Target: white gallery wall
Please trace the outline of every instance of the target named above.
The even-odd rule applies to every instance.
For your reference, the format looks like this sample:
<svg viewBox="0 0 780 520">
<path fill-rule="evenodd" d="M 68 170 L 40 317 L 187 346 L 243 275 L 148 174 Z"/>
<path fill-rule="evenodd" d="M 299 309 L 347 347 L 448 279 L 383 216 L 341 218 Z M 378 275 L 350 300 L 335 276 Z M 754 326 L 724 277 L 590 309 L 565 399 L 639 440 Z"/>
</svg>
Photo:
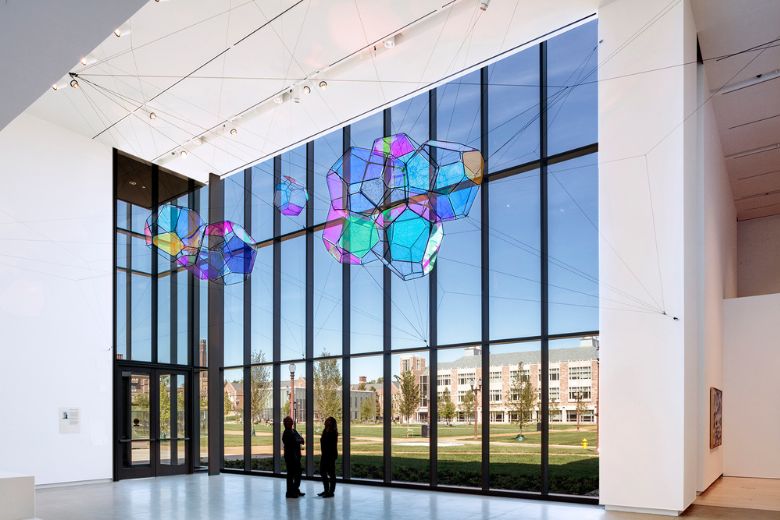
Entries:
<svg viewBox="0 0 780 520">
<path fill-rule="evenodd" d="M 601 394 L 600 427 L 600 500 L 609 508 L 679 515 L 723 470 L 722 450 L 709 451 L 709 387 L 723 384 L 722 300 L 736 294 L 736 216 L 719 140 L 704 73 L 696 62 L 696 28 L 689 2 L 669 3 L 662 0 L 616 0 L 603 2 L 599 12 L 600 47 L 599 51 L 600 271 Z M 633 309 L 614 304 L 625 292 L 637 299 Z"/>
<path fill-rule="evenodd" d="M 0 470 L 34 475 L 37 484 L 44 484 L 110 478 L 112 474 L 112 182 L 112 153 L 108 147 L 24 113 L 0 132 L 0 266 L 0 370 Z M 80 424 L 76 433 L 60 433 L 59 408 L 79 408 Z"/>
<path fill-rule="evenodd" d="M 710 421 L 710 387 L 723 388 L 723 357 L 724 349 L 723 326 L 723 299 L 737 296 L 737 214 L 712 103 L 704 103 L 711 90 L 704 73 L 704 67 L 699 67 L 699 108 L 696 115 L 698 119 L 698 179 L 700 240 L 695 244 L 699 254 L 699 317 L 700 334 L 699 338 L 698 425 L 698 458 L 697 493 L 706 490 L 723 472 L 723 454 L 725 446 L 709 449 Z"/>
<path fill-rule="evenodd" d="M 738 226 L 739 296 L 751 296 L 776 293 L 780 292 L 780 265 L 776 260 L 780 255 L 780 214 L 767 217 L 754 219 L 740 222 Z"/>
<path fill-rule="evenodd" d="M 777 403 L 777 373 L 780 366 L 780 350 L 777 339 L 780 334 L 780 294 L 728 299 L 723 303 L 725 345 L 723 395 L 723 424 L 724 474 L 728 476 L 747 477 L 780 478 L 780 450 L 777 446 L 780 429 L 780 408 Z"/>
</svg>

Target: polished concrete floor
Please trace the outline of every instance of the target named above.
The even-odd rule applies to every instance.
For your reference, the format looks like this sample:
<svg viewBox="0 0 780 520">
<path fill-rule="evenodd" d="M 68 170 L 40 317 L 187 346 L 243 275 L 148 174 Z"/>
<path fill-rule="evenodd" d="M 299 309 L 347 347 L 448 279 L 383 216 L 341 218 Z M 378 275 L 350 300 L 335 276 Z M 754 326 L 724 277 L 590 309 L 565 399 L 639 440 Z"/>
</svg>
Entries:
<svg viewBox="0 0 780 520">
<path fill-rule="evenodd" d="M 43 520 L 137 520 L 303 519 L 416 520 L 528 519 L 551 520 L 649 520 L 669 517 L 605 512 L 601 507 L 516 499 L 397 489 L 356 485 L 338 485 L 334 499 L 322 499 L 315 495 L 322 489 L 318 482 L 307 481 L 301 486 L 308 496 L 291 501 L 284 498 L 284 481 L 276 478 L 229 475 L 209 477 L 202 474 L 41 489 L 37 495 L 37 517 Z M 695 506 L 685 516 L 692 520 L 770 520 L 779 518 L 775 512 Z"/>
</svg>

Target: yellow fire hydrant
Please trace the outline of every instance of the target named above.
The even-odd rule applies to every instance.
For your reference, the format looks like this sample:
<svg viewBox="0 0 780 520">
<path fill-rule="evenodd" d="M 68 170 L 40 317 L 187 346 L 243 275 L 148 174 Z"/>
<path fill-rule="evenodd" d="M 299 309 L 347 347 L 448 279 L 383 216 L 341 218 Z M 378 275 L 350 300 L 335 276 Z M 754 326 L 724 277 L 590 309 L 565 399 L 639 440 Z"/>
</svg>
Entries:
<svg viewBox="0 0 780 520">
<path fill-rule="evenodd" d="M 587 438 L 583 438 L 582 441 L 582 447 L 583 449 L 587 449 L 588 447 L 588 443 Z"/>
</svg>

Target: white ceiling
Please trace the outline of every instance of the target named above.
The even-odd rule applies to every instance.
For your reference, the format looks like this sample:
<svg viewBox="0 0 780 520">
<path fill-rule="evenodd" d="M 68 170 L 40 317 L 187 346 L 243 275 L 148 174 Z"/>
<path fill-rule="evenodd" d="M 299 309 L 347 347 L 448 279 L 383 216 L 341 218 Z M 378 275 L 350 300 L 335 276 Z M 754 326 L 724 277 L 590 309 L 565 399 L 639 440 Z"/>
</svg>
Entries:
<svg viewBox="0 0 780 520">
<path fill-rule="evenodd" d="M 59 80 L 63 88 L 48 91 L 30 108 L 34 114 L 132 154 L 203 181 L 212 173 L 227 174 L 427 88 L 450 76 L 596 12 L 599 0 L 562 0 L 547 2 L 492 0 L 487 11 L 480 10 L 478 0 L 166 0 L 149 2 L 121 27 L 121 37 L 110 36 L 89 55 L 87 66 L 76 63 L 70 71 L 78 74 L 79 88 L 69 88 L 70 75 Z M 304 84 L 312 87 L 311 95 L 301 94 L 301 102 L 273 103 L 274 96 Z M 385 49 L 382 39 L 397 33 L 395 48 Z M 325 91 L 316 86 L 324 79 L 329 84 Z M 177 153 L 184 148 L 188 153 L 186 159 Z"/>
<path fill-rule="evenodd" d="M 727 157 L 747 151 L 754 151 L 780 143 L 780 78 L 766 81 L 730 92 L 733 85 L 738 87 L 760 75 L 765 75 L 780 70 L 780 2 L 776 0 L 694 0 L 693 6 L 705 71 L 711 92 L 722 144 L 738 214 L 740 220 L 762 217 L 780 213 L 780 148 L 750 154 L 743 157 Z M 755 47 L 755 50 L 728 57 L 724 57 Z"/>
<path fill-rule="evenodd" d="M 147 0 L 81 0 L 77 2 L 67 2 L 60 0 L 0 0 L 0 59 L 5 77 L 0 104 L 0 130 L 38 98 L 79 59 L 144 4 Z"/>
</svg>

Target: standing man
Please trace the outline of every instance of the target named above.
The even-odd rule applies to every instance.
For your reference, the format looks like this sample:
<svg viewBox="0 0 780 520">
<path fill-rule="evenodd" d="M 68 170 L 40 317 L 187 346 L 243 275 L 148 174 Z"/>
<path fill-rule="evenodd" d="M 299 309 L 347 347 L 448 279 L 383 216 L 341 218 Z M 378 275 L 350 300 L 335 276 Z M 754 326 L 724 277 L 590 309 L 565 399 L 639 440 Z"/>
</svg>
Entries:
<svg viewBox="0 0 780 520">
<path fill-rule="evenodd" d="M 284 449 L 284 458 L 287 469 L 287 480 L 286 498 L 297 498 L 306 495 L 299 491 L 302 471 L 301 458 L 301 447 L 305 442 L 301 435 L 294 428 L 294 423 L 292 417 L 288 416 L 283 419 L 283 423 L 285 430 L 282 437 Z"/>
</svg>

